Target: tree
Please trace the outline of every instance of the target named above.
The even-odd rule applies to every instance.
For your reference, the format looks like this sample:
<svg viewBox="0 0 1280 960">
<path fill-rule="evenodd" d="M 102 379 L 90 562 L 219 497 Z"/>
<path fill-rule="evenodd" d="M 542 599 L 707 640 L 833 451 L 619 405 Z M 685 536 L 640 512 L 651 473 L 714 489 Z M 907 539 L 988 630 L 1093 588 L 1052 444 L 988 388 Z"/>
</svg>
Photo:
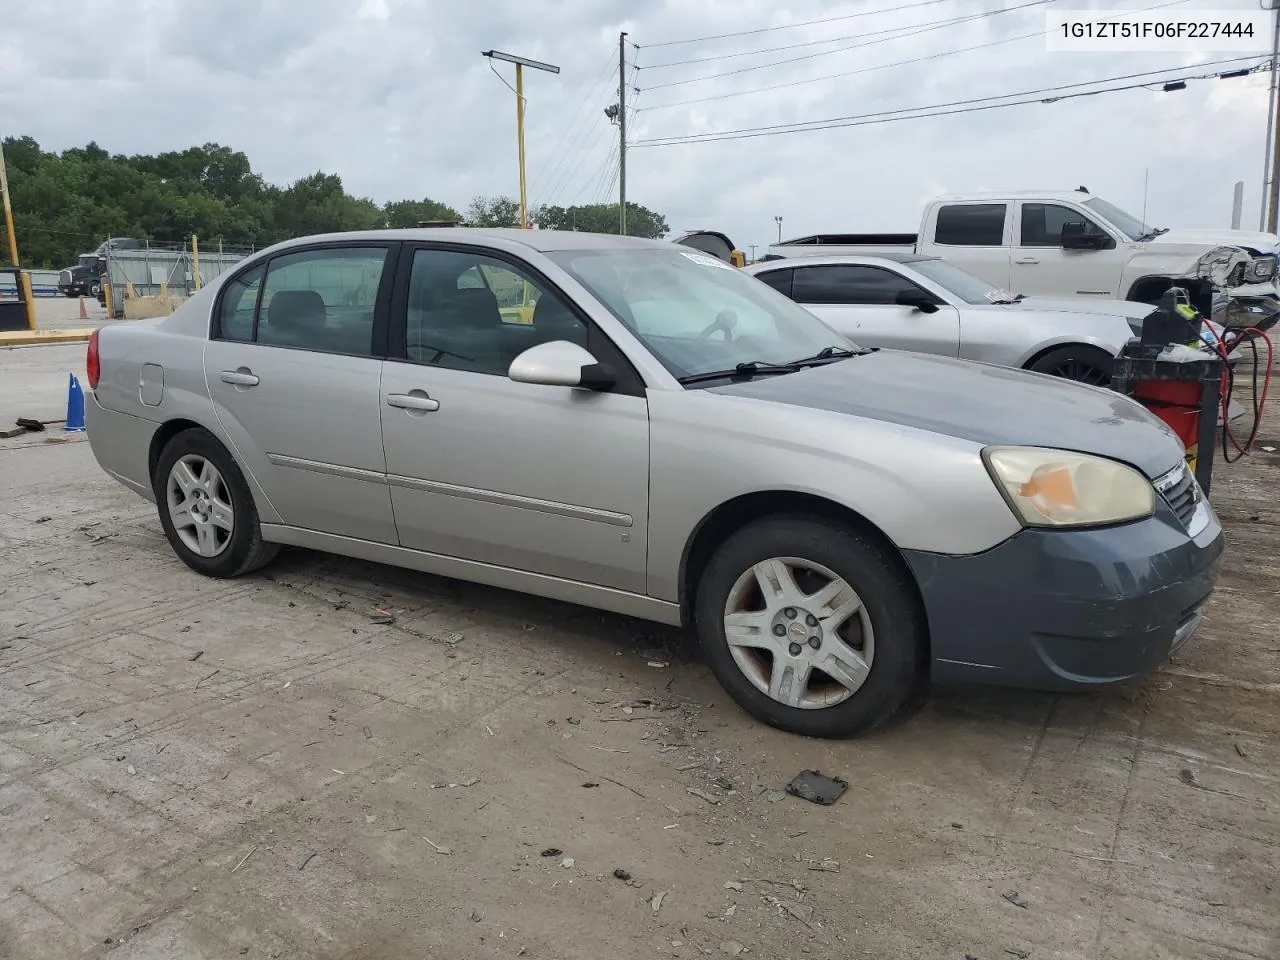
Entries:
<svg viewBox="0 0 1280 960">
<path fill-rule="evenodd" d="M 263 246 L 291 237 L 324 232 L 415 226 L 422 220 L 464 220 L 453 207 L 433 199 L 391 201 L 382 205 L 348 194 L 339 176 L 319 171 L 282 188 L 265 182 L 244 153 L 214 142 L 154 155 L 112 155 L 95 143 L 57 153 L 44 151 L 31 136 L 3 140 L 17 235 L 24 266 L 62 268 L 110 236 L 183 244 L 195 233 L 205 243 Z M 603 204 L 578 207 L 530 208 L 529 220 L 541 227 L 617 232 L 617 205 Z M 508 196 L 474 197 L 464 219 L 474 226 L 518 227 L 519 203 Z M 668 230 L 664 217 L 636 204 L 628 204 L 628 234 L 661 238 Z"/>
<path fill-rule="evenodd" d="M 487 198 L 476 195 L 469 206 L 466 215 L 466 221 L 469 226 L 480 227 L 499 227 L 518 228 L 520 224 L 520 209 L 518 201 L 506 196 Z"/>
<path fill-rule="evenodd" d="M 555 206 L 546 207 L 539 211 L 538 226 L 544 229 L 569 230 L 613 234 L 618 234 L 619 209 L 617 204 L 592 204 L 566 208 Z M 660 240 L 670 231 L 664 216 L 635 203 L 627 202 L 627 235 Z"/>
<path fill-rule="evenodd" d="M 425 197 L 422 201 L 406 200 L 390 202 L 383 206 L 384 224 L 390 228 L 412 228 L 425 221 L 462 221 L 462 215 L 446 204 Z"/>
</svg>

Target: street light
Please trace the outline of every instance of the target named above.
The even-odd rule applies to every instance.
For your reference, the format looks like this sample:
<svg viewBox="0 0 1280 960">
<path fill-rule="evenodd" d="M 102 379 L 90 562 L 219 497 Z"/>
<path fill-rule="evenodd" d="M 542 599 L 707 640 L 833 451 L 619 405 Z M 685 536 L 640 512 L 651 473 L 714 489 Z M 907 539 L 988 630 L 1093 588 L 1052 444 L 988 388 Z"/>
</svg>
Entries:
<svg viewBox="0 0 1280 960">
<path fill-rule="evenodd" d="M 778 243 L 781 244 L 782 240 L 782 230 L 783 216 L 775 216 L 774 219 L 777 226 L 777 231 Z"/>
<path fill-rule="evenodd" d="M 541 70 L 559 75 L 560 67 L 494 50 L 482 51 L 482 55 L 493 60 L 499 60 L 515 64 L 515 74 L 516 82 L 515 91 L 517 102 L 517 124 L 519 171 L 520 222 L 522 230 L 528 227 L 525 165 L 524 126 L 523 67 Z"/>
</svg>

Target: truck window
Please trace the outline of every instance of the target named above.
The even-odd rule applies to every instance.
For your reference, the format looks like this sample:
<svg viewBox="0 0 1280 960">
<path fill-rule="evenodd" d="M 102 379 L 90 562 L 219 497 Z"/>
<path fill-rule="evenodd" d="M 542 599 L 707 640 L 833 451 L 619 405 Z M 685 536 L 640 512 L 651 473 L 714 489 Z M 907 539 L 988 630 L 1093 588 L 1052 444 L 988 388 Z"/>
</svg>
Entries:
<svg viewBox="0 0 1280 960">
<path fill-rule="evenodd" d="M 1021 217 L 1020 247 L 1061 247 L 1062 225 L 1067 222 L 1083 222 L 1087 225 L 1089 233 L 1103 233 L 1096 223 L 1080 212 L 1059 204 L 1023 203 Z"/>
<path fill-rule="evenodd" d="M 795 268 L 792 297 L 799 304 L 893 305 L 898 295 L 905 290 L 917 290 L 916 285 L 889 270 L 868 266 L 840 265 Z"/>
<path fill-rule="evenodd" d="M 954 204 L 941 207 L 938 212 L 935 233 L 935 243 L 942 245 L 971 246 L 1003 246 L 1006 203 L 989 204 Z"/>
</svg>

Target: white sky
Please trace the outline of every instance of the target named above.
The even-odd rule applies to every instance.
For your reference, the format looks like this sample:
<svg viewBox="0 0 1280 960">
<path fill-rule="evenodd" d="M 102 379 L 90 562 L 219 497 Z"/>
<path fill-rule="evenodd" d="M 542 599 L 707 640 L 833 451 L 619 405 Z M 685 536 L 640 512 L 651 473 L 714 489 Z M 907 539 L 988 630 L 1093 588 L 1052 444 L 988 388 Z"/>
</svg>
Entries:
<svg viewBox="0 0 1280 960">
<path fill-rule="evenodd" d="M 530 201 L 563 204 L 616 198 L 610 154 L 618 139 L 602 108 L 616 100 L 617 34 L 625 28 L 636 45 L 631 140 L 838 117 L 1038 89 L 1162 69 L 1192 73 L 1231 68 L 1194 66 L 1239 53 L 1052 53 L 1040 35 L 964 52 L 960 48 L 1044 30 L 1046 6 L 1035 6 L 895 39 L 894 31 L 1022 5 L 1029 0 L 933 0 L 917 8 L 886 12 L 921 0 L 340 0 L 0 0 L 0 135 L 29 135 L 58 151 L 94 140 L 113 153 L 154 153 L 214 141 L 243 151 L 268 180 L 282 185 L 317 170 L 340 174 L 349 192 L 381 201 L 428 196 L 464 208 L 473 195 L 517 194 L 514 97 L 479 54 L 490 47 L 557 64 L 561 75 L 525 71 Z M 628 198 L 665 213 L 672 228 L 722 228 L 744 249 L 774 239 L 777 215 L 787 237 L 823 230 L 915 230 L 923 201 L 940 192 L 1087 187 L 1140 216 L 1145 174 L 1149 168 L 1148 222 L 1165 226 L 1228 227 L 1234 182 L 1245 181 L 1245 229 L 1256 229 L 1266 127 L 1267 75 L 1195 81 L 1176 94 L 1146 89 L 1001 110 L 728 142 L 631 149 L 628 155 Z M 715 41 L 657 47 L 662 42 L 853 14 L 854 18 Z M 1259 0 L 1183 0 L 1168 11 L 1257 11 Z M 1147 9 L 1168 0 L 1054 0 L 1055 8 Z M 831 43 L 665 68 L 659 64 L 824 40 Z M 814 53 L 825 55 L 727 77 L 713 74 Z M 731 98 L 729 93 L 852 72 L 860 73 Z M 723 98 L 659 110 L 668 103 L 710 97 Z"/>
</svg>

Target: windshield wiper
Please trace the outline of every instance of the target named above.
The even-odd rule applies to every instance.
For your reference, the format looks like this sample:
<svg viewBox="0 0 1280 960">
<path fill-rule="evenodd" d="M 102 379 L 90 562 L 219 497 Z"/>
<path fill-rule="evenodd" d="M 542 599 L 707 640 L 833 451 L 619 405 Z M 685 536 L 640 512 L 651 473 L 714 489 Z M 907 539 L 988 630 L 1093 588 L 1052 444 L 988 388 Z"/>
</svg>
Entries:
<svg viewBox="0 0 1280 960">
<path fill-rule="evenodd" d="M 1142 242 L 1149 241 L 1169 232 L 1169 228 L 1154 228 L 1137 237 L 1137 242 Z"/>
<path fill-rule="evenodd" d="M 760 375 L 775 375 L 793 373 L 803 368 L 803 364 L 797 363 L 776 364 L 754 361 L 740 362 L 733 368 L 688 375 L 676 379 L 679 384 L 686 385 L 719 379 L 744 378 L 748 379 Z"/>
<path fill-rule="evenodd" d="M 825 362 L 863 355 L 872 351 L 868 348 L 854 349 L 834 346 L 827 346 L 812 356 L 791 361 L 792 364 L 800 366 L 810 366 Z"/>
<path fill-rule="evenodd" d="M 764 375 L 778 375 L 796 372 L 807 367 L 821 365 L 850 357 L 859 356 L 872 352 L 872 347 L 855 350 L 842 347 L 828 346 L 812 356 L 784 363 L 773 363 L 758 361 L 749 361 L 738 363 L 734 368 L 688 375 L 678 378 L 677 382 L 686 385 L 720 379 L 749 378 Z"/>
</svg>

